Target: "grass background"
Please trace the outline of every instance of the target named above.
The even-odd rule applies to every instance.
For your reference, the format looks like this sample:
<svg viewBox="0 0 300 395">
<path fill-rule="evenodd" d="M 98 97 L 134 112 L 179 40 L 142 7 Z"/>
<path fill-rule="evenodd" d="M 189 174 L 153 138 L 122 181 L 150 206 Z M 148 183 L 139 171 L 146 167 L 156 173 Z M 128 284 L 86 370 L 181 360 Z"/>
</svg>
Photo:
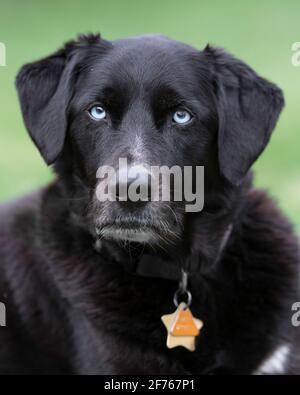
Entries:
<svg viewBox="0 0 300 395">
<path fill-rule="evenodd" d="M 292 54 L 291 47 L 293 42 L 300 41 L 300 0 L 254 0 L 250 2 L 229 0 L 184 0 L 68 0 L 0 0 L 0 41 L 7 46 L 7 66 L 0 69 L 0 200 L 5 200 L 29 191 L 48 182 L 52 177 L 51 172 L 43 162 L 26 133 L 21 117 L 14 85 L 14 79 L 18 69 L 22 64 L 49 54 L 66 41 L 74 37 L 79 33 L 94 32 L 101 32 L 105 38 L 112 39 L 145 33 L 158 32 L 189 43 L 201 49 L 209 42 L 225 48 L 248 63 L 261 74 L 279 85 L 285 92 L 286 106 L 271 142 L 264 154 L 255 165 L 256 173 L 256 185 L 266 187 L 290 217 L 300 234 L 300 138 L 299 127 L 300 67 L 293 67 L 291 61 Z"/>
</svg>

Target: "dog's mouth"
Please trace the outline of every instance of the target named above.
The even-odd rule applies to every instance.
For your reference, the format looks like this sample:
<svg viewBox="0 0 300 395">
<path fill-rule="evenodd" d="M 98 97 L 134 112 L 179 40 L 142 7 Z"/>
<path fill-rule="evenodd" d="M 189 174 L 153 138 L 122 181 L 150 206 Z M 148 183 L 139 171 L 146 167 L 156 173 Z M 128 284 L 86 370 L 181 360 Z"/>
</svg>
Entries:
<svg viewBox="0 0 300 395">
<path fill-rule="evenodd" d="M 98 225 L 96 227 L 96 232 L 99 237 L 105 239 L 128 242 L 147 244 L 155 244 L 169 241 L 176 236 L 174 229 L 171 229 L 166 223 L 160 222 L 156 223 L 140 221 L 117 221 Z"/>
<path fill-rule="evenodd" d="M 155 242 L 156 238 L 156 232 L 151 229 L 141 228 L 134 228 L 118 227 L 113 225 L 111 226 L 106 226 L 102 228 L 98 231 L 99 236 L 106 239 L 112 239 L 118 241 L 124 241 L 142 243 L 150 243 Z"/>
</svg>

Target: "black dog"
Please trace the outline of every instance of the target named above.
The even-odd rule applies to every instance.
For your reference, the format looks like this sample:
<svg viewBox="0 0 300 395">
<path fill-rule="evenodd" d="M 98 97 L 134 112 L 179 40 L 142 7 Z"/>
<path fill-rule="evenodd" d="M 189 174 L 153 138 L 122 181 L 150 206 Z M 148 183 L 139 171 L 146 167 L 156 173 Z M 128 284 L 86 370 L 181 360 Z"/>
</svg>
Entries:
<svg viewBox="0 0 300 395">
<path fill-rule="evenodd" d="M 288 222 L 265 193 L 252 189 L 249 168 L 266 147 L 283 105 L 283 94 L 276 86 L 260 77 L 246 65 L 223 51 L 209 46 L 201 52 L 189 46 L 158 36 L 148 36 L 110 42 L 95 36 L 87 36 L 73 42 L 46 59 L 24 66 L 17 77 L 17 86 L 26 127 L 48 165 L 53 164 L 57 179 L 52 185 L 17 202 L 1 206 L 0 253 L 0 299 L 7 307 L 7 326 L 0 328 L 0 373 L 45 374 L 239 374 L 296 372 L 296 339 L 291 320 L 291 305 L 299 299 L 298 267 L 299 261 L 297 241 Z M 200 213 L 185 213 L 184 202 L 99 202 L 96 197 L 97 169 L 102 165 L 116 166 L 120 157 L 128 158 L 128 164 L 139 163 L 172 166 L 205 166 L 205 206 Z M 188 286 L 193 298 L 191 310 L 204 324 L 193 353 L 181 347 L 170 349 L 166 348 L 166 331 L 159 317 L 174 311 L 173 296 L 178 286 L 181 266 L 190 273 Z"/>
</svg>

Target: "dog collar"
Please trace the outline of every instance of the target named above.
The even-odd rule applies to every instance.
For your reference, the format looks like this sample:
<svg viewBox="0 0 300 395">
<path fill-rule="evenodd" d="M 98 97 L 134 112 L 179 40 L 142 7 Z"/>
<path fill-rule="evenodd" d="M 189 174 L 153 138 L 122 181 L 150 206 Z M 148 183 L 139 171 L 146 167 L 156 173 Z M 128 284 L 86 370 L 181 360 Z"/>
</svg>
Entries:
<svg viewBox="0 0 300 395">
<path fill-rule="evenodd" d="M 97 240 L 95 246 L 96 250 L 101 254 L 105 253 L 105 248 L 110 256 L 105 258 L 111 260 L 111 256 L 114 262 L 121 264 L 126 271 L 138 276 L 167 279 L 168 280 L 179 281 L 179 286 L 174 295 L 173 301 L 176 309 L 173 313 L 165 314 L 161 315 L 161 320 L 167 331 L 166 347 L 170 349 L 181 346 L 192 352 L 196 350 L 196 339 L 199 335 L 204 323 L 199 319 L 194 317 L 190 309 L 192 301 L 192 294 L 188 288 L 188 272 L 182 268 L 168 260 L 153 256 L 146 253 L 136 259 L 125 259 L 125 253 L 118 256 L 114 252 L 111 245 L 107 242 L 103 242 Z M 220 259 L 222 254 L 227 244 L 232 231 L 232 223 L 227 228 L 222 238 L 215 262 L 216 264 Z M 182 301 L 179 304 L 179 300 L 187 298 L 186 302 Z"/>
<path fill-rule="evenodd" d="M 116 247 L 111 242 L 97 239 L 95 243 L 95 250 L 106 260 L 121 265 L 125 271 L 133 275 L 152 278 L 160 278 L 173 281 L 180 281 L 182 274 L 182 267 L 173 264 L 175 263 L 169 259 L 168 259 L 146 253 L 144 253 L 137 258 L 129 258 L 127 254 L 120 249 L 116 252 Z M 214 261 L 214 265 L 219 261 L 226 247 L 232 231 L 232 224 L 229 224 L 226 229 L 221 241 L 217 255 Z M 184 268 L 191 274 L 191 268 Z"/>
</svg>

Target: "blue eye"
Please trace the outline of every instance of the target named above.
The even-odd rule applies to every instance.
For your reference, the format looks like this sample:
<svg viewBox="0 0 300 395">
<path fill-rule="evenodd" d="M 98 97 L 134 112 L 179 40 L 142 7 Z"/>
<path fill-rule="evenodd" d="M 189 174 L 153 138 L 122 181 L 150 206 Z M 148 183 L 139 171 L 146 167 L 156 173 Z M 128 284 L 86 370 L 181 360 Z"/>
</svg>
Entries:
<svg viewBox="0 0 300 395">
<path fill-rule="evenodd" d="M 89 111 L 90 116 L 95 120 L 97 121 L 102 120 L 106 118 L 106 112 L 101 106 L 97 105 L 95 106 L 93 106 Z"/>
<path fill-rule="evenodd" d="M 178 110 L 180 111 L 176 111 L 173 115 L 173 120 L 175 123 L 183 125 L 183 124 L 187 124 L 192 118 L 192 116 L 188 111 L 184 110 Z"/>
</svg>

